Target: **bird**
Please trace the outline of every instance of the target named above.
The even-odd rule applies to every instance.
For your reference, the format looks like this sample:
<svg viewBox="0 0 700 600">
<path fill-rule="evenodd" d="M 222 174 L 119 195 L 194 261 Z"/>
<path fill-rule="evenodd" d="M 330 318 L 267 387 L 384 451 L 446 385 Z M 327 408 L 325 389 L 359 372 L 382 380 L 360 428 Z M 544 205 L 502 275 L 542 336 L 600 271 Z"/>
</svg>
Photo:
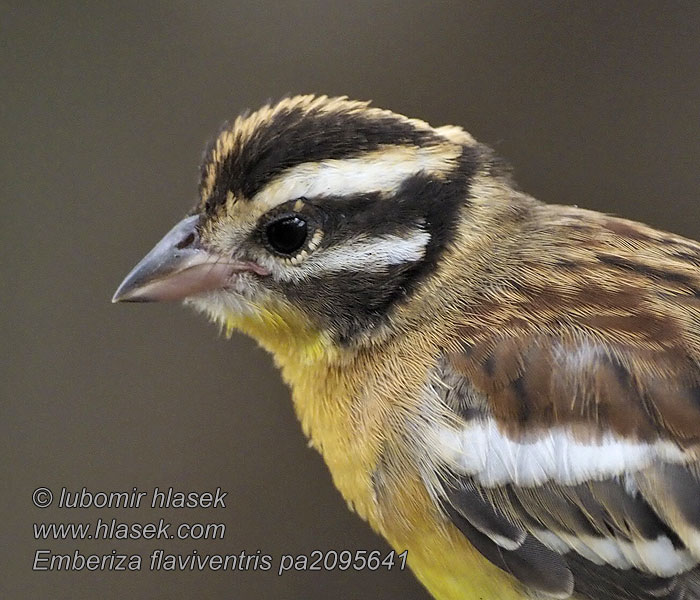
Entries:
<svg viewBox="0 0 700 600">
<path fill-rule="evenodd" d="M 310 445 L 322 454 L 333 482 L 349 506 L 406 559 L 416 577 L 437 600 L 579 599 L 584 600 L 700 600 L 700 243 L 626 219 L 581 208 L 540 202 L 517 187 L 509 164 L 459 126 L 438 126 L 346 97 L 303 95 L 282 98 L 224 124 L 204 153 L 197 204 L 132 270 L 115 293 L 113 302 L 182 301 L 218 324 L 227 335 L 240 330 L 269 351 L 290 389 L 295 412 Z"/>
</svg>

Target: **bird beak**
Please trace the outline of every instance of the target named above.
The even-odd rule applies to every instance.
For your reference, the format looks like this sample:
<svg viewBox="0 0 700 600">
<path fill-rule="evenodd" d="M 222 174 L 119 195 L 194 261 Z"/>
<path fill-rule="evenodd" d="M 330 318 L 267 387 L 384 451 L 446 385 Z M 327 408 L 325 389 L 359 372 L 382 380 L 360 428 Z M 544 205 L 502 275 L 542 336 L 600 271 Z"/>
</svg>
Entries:
<svg viewBox="0 0 700 600">
<path fill-rule="evenodd" d="M 172 228 L 156 245 L 132 270 L 120 285 L 112 298 L 112 302 L 144 302 L 177 301 L 205 292 L 225 288 L 234 274 L 244 272 L 254 272 L 264 276 L 269 273 L 254 263 L 233 260 L 229 257 L 212 253 L 201 246 L 198 232 L 196 227 L 199 217 L 195 215 L 184 219 Z"/>
</svg>

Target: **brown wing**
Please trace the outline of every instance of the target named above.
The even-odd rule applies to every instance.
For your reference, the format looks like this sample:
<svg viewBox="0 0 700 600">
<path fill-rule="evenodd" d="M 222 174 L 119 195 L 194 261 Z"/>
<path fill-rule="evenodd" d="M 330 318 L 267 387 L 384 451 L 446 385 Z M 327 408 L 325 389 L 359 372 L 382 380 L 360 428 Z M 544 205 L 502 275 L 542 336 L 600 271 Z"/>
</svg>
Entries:
<svg viewBox="0 0 700 600">
<path fill-rule="evenodd" d="M 447 515 L 481 553 L 537 592 L 556 598 L 567 598 L 573 589 L 582 597 L 598 600 L 700 598 L 696 585 L 696 569 L 700 555 L 700 464 L 695 450 L 700 432 L 697 377 L 690 359 L 672 352 L 660 353 L 655 364 L 651 357 L 641 358 L 620 343 L 607 346 L 587 337 L 567 338 L 550 334 L 490 338 L 445 358 L 439 377 L 450 384 L 442 394 L 444 400 L 461 422 L 464 453 L 444 460 L 441 502 Z M 470 458 L 471 453 L 485 458 L 481 461 Z M 650 364 L 635 369 L 644 359 Z"/>
<path fill-rule="evenodd" d="M 435 389 L 461 423 L 451 433 L 443 458 L 440 501 L 449 518 L 487 558 L 541 594 L 562 599 L 574 595 L 593 600 L 700 599 L 697 564 L 700 560 L 700 304 L 700 249 L 696 244 L 621 220 L 600 217 L 592 224 L 572 217 L 571 231 L 584 230 L 591 243 L 578 248 L 568 263 L 554 247 L 548 256 L 521 256 L 518 277 L 485 290 L 481 301 L 470 306 L 471 318 L 460 327 L 461 349 L 446 353 L 436 375 L 443 384 Z"/>
<path fill-rule="evenodd" d="M 559 426 L 576 426 L 593 431 L 609 430 L 620 435 L 642 440 L 668 438 L 687 448 L 700 443 L 700 369 L 694 357 L 680 343 L 645 347 L 624 340 L 619 329 L 615 340 L 605 339 L 600 331 L 593 332 L 583 327 L 572 327 L 562 332 L 527 331 L 506 333 L 475 342 L 464 342 L 462 352 L 450 354 L 449 361 L 455 371 L 465 377 L 477 392 L 487 398 L 490 412 L 503 428 L 516 436 Z"/>
<path fill-rule="evenodd" d="M 489 407 L 501 424 L 516 434 L 519 427 L 547 427 L 558 422 L 591 424 L 601 420 L 620 434 L 648 438 L 665 434 L 687 447 L 700 441 L 700 244 L 632 222 L 566 207 L 543 206 L 542 226 L 528 235 L 540 241 L 516 252 L 512 265 L 491 282 L 487 282 L 479 297 L 469 305 L 469 318 L 457 328 L 463 347 L 446 358 L 480 393 L 488 396 Z"/>
</svg>

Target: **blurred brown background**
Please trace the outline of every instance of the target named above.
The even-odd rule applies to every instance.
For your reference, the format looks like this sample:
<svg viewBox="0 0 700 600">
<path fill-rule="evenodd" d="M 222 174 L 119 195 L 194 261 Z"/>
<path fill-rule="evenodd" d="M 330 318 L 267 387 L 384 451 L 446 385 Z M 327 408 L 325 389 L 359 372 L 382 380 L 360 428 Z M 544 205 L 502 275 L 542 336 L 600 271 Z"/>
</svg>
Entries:
<svg viewBox="0 0 700 600">
<path fill-rule="evenodd" d="M 223 120 L 285 93 L 310 92 L 345 94 L 439 124 L 458 123 L 513 162 L 520 186 L 545 201 L 578 205 L 621 214 L 700 239 L 700 4 L 696 2 L 345 2 L 259 2 L 0 3 L 2 36 L 2 293 L 3 344 L 2 407 L 3 554 L 0 598 L 35 599 L 427 598 L 409 572 L 318 573 L 212 572 L 141 573 L 32 573 L 34 550 L 143 553 L 159 547 L 171 552 L 297 554 L 316 549 L 387 549 L 383 542 L 346 509 L 319 456 L 306 447 L 286 392 L 267 355 L 240 335 L 226 342 L 202 319 L 175 306 L 110 305 L 109 299 L 120 279 L 193 202 L 202 146 Z M 227 489 L 227 509 L 186 511 L 37 509 L 30 498 L 37 486 L 104 491 L 173 486 L 181 490 Z M 35 541 L 32 534 L 33 521 L 90 521 L 100 517 L 143 522 L 164 517 L 173 521 L 226 522 L 224 541 Z"/>
</svg>

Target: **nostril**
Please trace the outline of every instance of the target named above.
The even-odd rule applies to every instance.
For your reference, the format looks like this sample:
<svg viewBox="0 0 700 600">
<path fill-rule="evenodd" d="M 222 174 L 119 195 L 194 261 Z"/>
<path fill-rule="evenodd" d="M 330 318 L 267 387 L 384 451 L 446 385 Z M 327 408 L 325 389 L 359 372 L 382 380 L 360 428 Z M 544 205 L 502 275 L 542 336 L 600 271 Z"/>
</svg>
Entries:
<svg viewBox="0 0 700 600">
<path fill-rule="evenodd" d="M 177 249 L 182 249 L 186 248 L 190 246 L 194 243 L 196 238 L 194 233 L 189 233 L 184 239 L 179 242 L 176 246 Z"/>
</svg>

